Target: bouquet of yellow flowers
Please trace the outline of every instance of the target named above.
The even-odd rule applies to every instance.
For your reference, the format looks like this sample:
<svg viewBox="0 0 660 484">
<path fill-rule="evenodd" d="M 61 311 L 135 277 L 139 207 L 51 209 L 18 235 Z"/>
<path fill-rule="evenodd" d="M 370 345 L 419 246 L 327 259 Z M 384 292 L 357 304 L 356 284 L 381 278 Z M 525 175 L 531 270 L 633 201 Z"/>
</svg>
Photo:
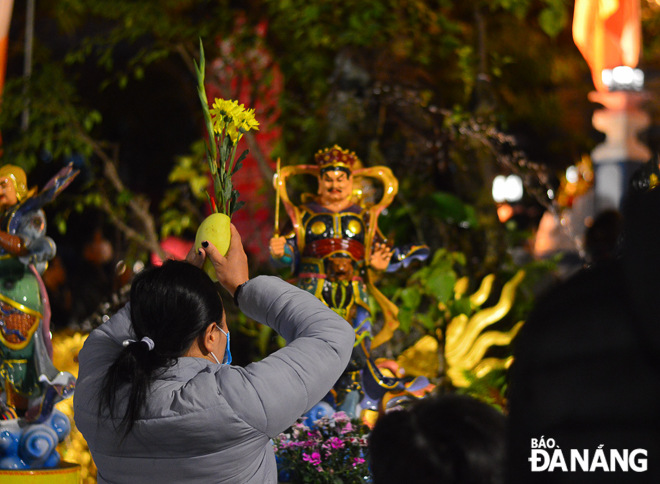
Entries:
<svg viewBox="0 0 660 484">
<path fill-rule="evenodd" d="M 232 214 L 245 203 L 238 200 L 239 193 L 233 186 L 232 177 L 240 168 L 249 151 L 246 148 L 236 160 L 238 144 L 244 134 L 251 130 L 258 130 L 259 123 L 256 121 L 254 109 L 247 109 L 236 101 L 216 98 L 210 110 L 204 85 L 205 71 L 205 60 L 203 47 L 200 39 L 200 65 L 194 60 L 197 77 L 197 88 L 202 106 L 209 139 L 207 146 L 207 159 L 213 180 L 213 194 L 207 194 L 213 213 L 202 222 L 197 232 L 195 247 L 199 249 L 202 241 L 207 240 L 213 243 L 223 255 L 226 254 L 230 240 L 230 223 Z M 208 259 L 205 263 L 205 268 L 214 281 L 215 273 Z"/>
</svg>

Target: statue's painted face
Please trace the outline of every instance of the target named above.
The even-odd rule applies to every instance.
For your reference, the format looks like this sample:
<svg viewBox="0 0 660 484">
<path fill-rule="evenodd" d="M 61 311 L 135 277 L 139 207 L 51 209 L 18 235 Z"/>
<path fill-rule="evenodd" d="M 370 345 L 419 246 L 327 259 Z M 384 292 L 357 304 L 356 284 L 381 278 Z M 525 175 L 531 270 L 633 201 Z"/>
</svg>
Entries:
<svg viewBox="0 0 660 484">
<path fill-rule="evenodd" d="M 345 171 L 335 170 L 337 171 L 325 171 L 319 178 L 319 193 L 321 200 L 321 204 L 334 203 L 343 201 L 348 199 L 351 197 L 353 188 L 353 179 L 352 175 L 348 175 Z"/>
<path fill-rule="evenodd" d="M 10 178 L 5 176 L 6 177 L 0 177 L 0 209 L 4 209 L 11 206 L 15 205 L 18 201 L 14 184 Z"/>
</svg>

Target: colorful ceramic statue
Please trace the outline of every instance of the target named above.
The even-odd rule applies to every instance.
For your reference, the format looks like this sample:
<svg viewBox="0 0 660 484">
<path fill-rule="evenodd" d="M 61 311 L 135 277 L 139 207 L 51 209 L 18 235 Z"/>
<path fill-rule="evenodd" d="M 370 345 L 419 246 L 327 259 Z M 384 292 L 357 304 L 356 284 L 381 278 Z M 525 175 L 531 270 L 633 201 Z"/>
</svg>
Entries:
<svg viewBox="0 0 660 484">
<path fill-rule="evenodd" d="M 55 466 L 59 458 L 53 448 L 65 435 L 65 424 L 54 409 L 55 403 L 74 394 L 75 379 L 70 373 L 60 372 L 52 364 L 52 348 L 50 338 L 50 311 L 47 293 L 41 275 L 56 252 L 55 243 L 47 236 L 45 214 L 41 208 L 69 184 L 77 173 L 69 166 L 63 169 L 36 195 L 36 189 L 28 190 L 25 172 L 19 167 L 7 164 L 0 168 L 0 381 L 2 385 L 0 396 L 0 468 L 11 469 Z M 42 448 L 35 454 L 28 448 L 21 447 L 29 444 L 29 435 L 38 440 Z M 54 441 L 51 450 L 45 451 L 45 441 Z"/>
<path fill-rule="evenodd" d="M 430 254 L 426 246 L 413 246 L 391 249 L 377 225 L 379 215 L 392 201 L 397 192 L 398 182 L 388 167 L 360 168 L 360 161 L 356 155 L 335 145 L 315 154 L 315 165 L 288 166 L 279 171 L 275 180 L 276 189 L 292 222 L 292 230 L 283 236 L 276 233 L 270 242 L 271 259 L 277 267 L 289 266 L 297 278 L 298 286 L 315 295 L 355 327 L 357 339 L 354 357 L 335 392 L 336 404 L 348 406 L 344 409 L 350 415 L 362 397 L 376 401 L 387 391 L 399 388 L 400 382 L 383 377 L 370 357 L 370 350 L 391 338 L 398 325 L 396 306 L 377 289 L 373 282 L 385 271 L 391 272 L 415 259 L 425 259 Z M 318 195 L 304 194 L 300 205 L 296 206 L 290 201 L 286 188 L 287 177 L 299 174 L 312 174 L 318 178 Z M 378 180 L 382 184 L 383 194 L 380 201 L 367 203 L 360 187 L 369 178 Z M 372 324 L 369 301 L 372 296 L 384 312 L 385 322 L 383 329 L 372 338 Z M 366 390 L 373 385 L 372 391 Z"/>
</svg>

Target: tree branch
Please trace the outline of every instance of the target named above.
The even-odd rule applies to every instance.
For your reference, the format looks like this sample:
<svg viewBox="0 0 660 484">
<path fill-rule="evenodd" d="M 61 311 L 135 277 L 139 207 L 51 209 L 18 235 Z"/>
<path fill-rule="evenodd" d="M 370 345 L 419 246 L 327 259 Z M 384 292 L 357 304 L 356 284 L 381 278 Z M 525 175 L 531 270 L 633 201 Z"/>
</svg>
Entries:
<svg viewBox="0 0 660 484">
<path fill-rule="evenodd" d="M 149 204 L 146 200 L 133 196 L 128 202 L 128 207 L 143 225 L 145 234 L 141 235 L 116 216 L 106 197 L 102 197 L 108 206 L 102 206 L 103 210 L 109 215 L 114 225 L 118 228 L 130 239 L 135 241 L 148 250 L 156 253 L 163 261 L 167 256 L 164 250 L 160 247 L 158 235 L 154 218 L 149 210 Z M 116 169 L 116 161 L 107 154 L 100 143 L 91 138 L 80 126 L 77 126 L 80 135 L 85 142 L 89 144 L 93 151 L 101 160 L 103 164 L 103 174 L 117 192 L 120 193 L 127 191 L 126 187 L 121 180 Z M 115 158 L 119 155 L 116 146 L 113 152 Z"/>
</svg>

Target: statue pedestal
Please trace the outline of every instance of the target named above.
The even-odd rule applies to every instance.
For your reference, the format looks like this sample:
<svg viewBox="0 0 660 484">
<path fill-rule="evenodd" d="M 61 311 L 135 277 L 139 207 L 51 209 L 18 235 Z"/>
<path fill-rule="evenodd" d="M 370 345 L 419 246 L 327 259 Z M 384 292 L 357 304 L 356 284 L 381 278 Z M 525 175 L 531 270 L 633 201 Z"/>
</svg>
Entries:
<svg viewBox="0 0 660 484">
<path fill-rule="evenodd" d="M 57 468 L 46 469 L 16 470 L 4 470 L 0 469 L 0 481 L 4 484 L 79 484 L 81 479 L 80 466 L 77 464 L 65 462 L 61 462 Z"/>
<path fill-rule="evenodd" d="M 638 134 L 650 125 L 650 116 L 640 109 L 640 105 L 649 97 L 647 93 L 641 92 L 617 91 L 613 92 L 589 92 L 589 100 L 603 105 L 605 109 L 599 109 L 594 112 L 592 121 L 594 128 L 606 134 L 606 139 L 593 150 L 591 155 L 594 167 L 595 191 L 595 213 L 608 209 L 620 210 L 622 200 L 626 193 L 630 177 L 640 166 L 651 158 L 651 152 L 638 138 Z"/>
</svg>

